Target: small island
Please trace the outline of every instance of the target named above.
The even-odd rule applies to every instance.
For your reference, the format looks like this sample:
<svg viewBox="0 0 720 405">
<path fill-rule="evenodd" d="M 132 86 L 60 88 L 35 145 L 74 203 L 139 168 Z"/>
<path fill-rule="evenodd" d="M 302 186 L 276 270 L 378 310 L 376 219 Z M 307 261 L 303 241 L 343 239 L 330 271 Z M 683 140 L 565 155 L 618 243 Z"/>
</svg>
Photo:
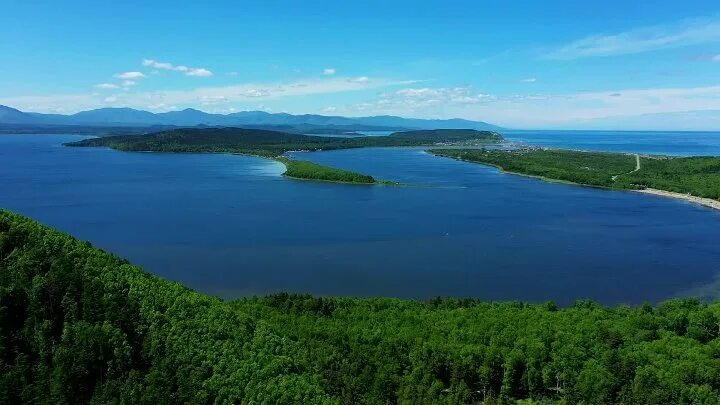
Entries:
<svg viewBox="0 0 720 405">
<path fill-rule="evenodd" d="M 287 169 L 283 175 L 287 177 L 298 179 L 335 182 L 343 183 L 366 184 L 374 184 L 378 182 L 371 176 L 345 170 L 330 167 L 318 164 L 313 162 L 301 160 L 296 160 L 283 157 L 276 159 L 286 165 Z"/>
<path fill-rule="evenodd" d="M 309 180 L 363 184 L 398 184 L 390 181 L 378 181 L 371 176 L 325 166 L 310 162 L 294 160 L 284 156 L 285 152 L 331 150 L 370 147 L 399 147 L 453 145 L 489 145 L 502 141 L 502 136 L 496 132 L 459 129 L 435 130 L 425 130 L 398 132 L 387 136 L 329 137 L 302 135 L 258 129 L 228 128 L 193 128 L 191 129 L 179 129 L 144 135 L 127 135 L 92 138 L 66 144 L 75 147 L 108 147 L 123 151 L 190 153 L 235 153 L 251 155 L 278 160 L 287 166 L 287 171 L 283 174 L 288 177 Z"/>
<path fill-rule="evenodd" d="M 713 208 L 720 209 L 720 157 L 674 157 L 632 154 L 527 148 L 510 150 L 466 149 L 431 149 L 430 153 L 451 158 L 498 167 L 505 172 L 531 176 L 553 181 L 560 181 L 589 186 L 631 190 L 646 193 L 682 199 L 704 205 Z"/>
</svg>

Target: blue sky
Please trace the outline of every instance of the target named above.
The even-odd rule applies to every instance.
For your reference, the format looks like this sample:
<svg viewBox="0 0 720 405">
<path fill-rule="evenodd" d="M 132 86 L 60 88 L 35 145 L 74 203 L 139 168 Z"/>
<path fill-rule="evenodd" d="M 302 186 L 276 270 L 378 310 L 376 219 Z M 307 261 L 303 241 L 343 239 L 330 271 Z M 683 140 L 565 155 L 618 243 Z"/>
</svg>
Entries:
<svg viewBox="0 0 720 405">
<path fill-rule="evenodd" d="M 26 111 L 71 113 L 92 108 L 125 106 L 159 112 L 190 107 L 221 113 L 248 110 L 357 116 L 387 114 L 428 118 L 458 117 L 481 120 L 516 128 L 635 127 L 661 122 L 675 129 L 720 129 L 720 3 L 716 1 L 425 1 L 264 1 L 149 2 L 3 1 L 0 16 L 0 102 Z"/>
</svg>

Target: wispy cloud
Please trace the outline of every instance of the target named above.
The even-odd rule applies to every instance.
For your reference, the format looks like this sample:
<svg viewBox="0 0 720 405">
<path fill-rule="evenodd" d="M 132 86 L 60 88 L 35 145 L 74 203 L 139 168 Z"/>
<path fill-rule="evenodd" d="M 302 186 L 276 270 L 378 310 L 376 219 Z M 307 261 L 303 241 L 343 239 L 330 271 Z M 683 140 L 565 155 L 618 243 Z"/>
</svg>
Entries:
<svg viewBox="0 0 720 405">
<path fill-rule="evenodd" d="M 570 43 L 553 50 L 544 55 L 546 59 L 569 60 L 590 57 L 599 57 L 632 54 L 677 47 L 720 41 L 720 17 L 704 19 L 694 19 L 684 20 L 674 24 L 659 25 L 639 28 L 629 31 L 612 34 L 603 34 L 589 36 Z"/>
<path fill-rule="evenodd" d="M 711 61 L 716 62 L 720 62 L 720 54 L 718 54 L 711 57 Z"/>
<path fill-rule="evenodd" d="M 96 85 L 93 87 L 100 89 L 116 89 L 120 88 L 120 86 L 116 84 L 110 83 L 101 83 Z"/>
<path fill-rule="evenodd" d="M 334 75 L 336 73 L 336 69 L 334 68 L 325 68 L 323 71 L 323 75 Z"/>
<path fill-rule="evenodd" d="M 370 81 L 370 79 L 366 76 L 361 76 L 359 77 L 348 79 L 348 82 L 355 83 L 366 83 Z"/>
<path fill-rule="evenodd" d="M 163 111 L 200 106 L 210 111 L 221 112 L 244 105 L 255 105 L 286 97 L 307 97 L 344 92 L 376 89 L 381 91 L 375 97 L 362 102 L 345 105 L 318 105 L 316 111 L 312 108 L 292 111 L 296 113 L 329 113 L 349 116 L 388 114 L 429 118 L 444 118 L 459 117 L 487 121 L 510 127 L 540 128 L 569 127 L 599 120 L 610 122 L 630 122 L 635 117 L 653 114 L 681 114 L 685 117 L 701 115 L 684 113 L 691 111 L 700 112 L 720 111 L 720 86 L 631 89 L 615 89 L 607 91 L 545 94 L 487 94 L 469 86 L 451 87 L 419 87 L 406 82 L 376 78 L 366 83 L 354 83 L 344 77 L 320 79 L 311 79 L 287 83 L 253 83 L 224 87 L 208 87 L 189 90 L 132 92 L 118 91 L 108 95 L 103 92 L 42 96 L 0 97 L 0 104 L 9 105 L 26 111 L 70 113 L 105 106 L 124 106 L 157 111 Z M 713 129 L 707 122 L 692 123 L 686 120 L 686 128 Z M 682 129 L 681 123 L 665 129 Z M 408 86 L 399 89 L 393 86 Z"/>
<path fill-rule="evenodd" d="M 518 94 L 500 95 L 481 92 L 469 86 L 457 87 L 422 88 L 410 87 L 382 93 L 373 99 L 358 103 L 336 106 L 335 113 L 349 116 L 387 114 L 431 118 L 445 118 L 460 117 L 488 121 L 509 127 L 542 128 L 566 127 L 609 117 L 633 117 L 650 114 L 670 114 L 691 111 L 705 111 L 720 110 L 720 85 L 716 86 L 681 88 L 616 89 L 608 91 L 549 94 Z"/>
<path fill-rule="evenodd" d="M 115 75 L 115 77 L 120 79 L 127 80 L 135 80 L 146 77 L 146 75 L 141 72 L 135 71 L 129 71 L 131 72 L 126 72 L 118 74 Z"/>
<path fill-rule="evenodd" d="M 190 67 L 183 65 L 175 65 L 171 63 L 167 62 L 160 62 L 153 59 L 142 59 L 142 65 L 147 67 L 151 67 L 155 69 L 162 70 L 174 71 L 183 72 L 187 76 L 192 76 L 203 77 L 212 76 L 213 74 L 210 70 L 203 68 L 196 68 Z"/>
<path fill-rule="evenodd" d="M 401 81 L 379 78 L 358 81 L 347 77 L 333 77 L 329 78 L 311 78 L 289 82 L 247 83 L 228 86 L 204 87 L 186 90 L 167 90 L 135 92 L 131 91 L 122 91 L 112 95 L 112 106 L 123 106 L 153 110 L 162 110 L 178 106 L 182 107 L 205 106 L 212 105 L 218 109 L 232 107 L 238 103 L 246 104 L 250 102 L 254 104 L 261 100 L 265 100 L 369 90 L 397 86 L 409 85 L 417 81 Z M 89 94 L 75 94 L 32 96 L 0 97 L 0 104 L 11 105 L 26 111 L 48 112 L 59 111 L 72 112 L 105 106 L 109 103 L 105 95 L 96 92 Z M 114 85 L 107 90 L 120 89 L 120 85 Z"/>
<path fill-rule="evenodd" d="M 185 72 L 189 69 L 187 66 L 179 65 L 177 66 L 167 62 L 161 62 L 151 59 L 143 59 L 142 64 L 143 66 L 150 67 L 161 70 L 168 70 Z"/>
<path fill-rule="evenodd" d="M 352 115 L 359 113 L 364 114 L 372 114 L 393 112 L 413 116 L 440 116 L 461 105 L 475 105 L 491 101 L 496 97 L 475 91 L 471 86 L 461 86 L 459 87 L 440 87 L 436 88 L 424 87 L 420 88 L 412 87 L 382 93 L 374 100 L 354 104 L 335 110 Z"/>
<path fill-rule="evenodd" d="M 522 79 L 521 82 L 526 83 L 535 83 L 537 80 L 537 78 L 533 77 L 527 77 L 529 78 Z"/>
<path fill-rule="evenodd" d="M 205 77 L 212 76 L 213 74 L 211 71 L 204 68 L 190 68 L 185 74 L 186 76 L 190 76 Z"/>
</svg>

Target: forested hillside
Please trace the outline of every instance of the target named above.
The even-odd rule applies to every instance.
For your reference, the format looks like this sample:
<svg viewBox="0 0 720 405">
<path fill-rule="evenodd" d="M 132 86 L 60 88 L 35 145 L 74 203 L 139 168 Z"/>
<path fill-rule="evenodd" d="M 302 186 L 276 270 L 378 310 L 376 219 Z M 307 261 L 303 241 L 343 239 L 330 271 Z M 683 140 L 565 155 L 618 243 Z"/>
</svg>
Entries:
<svg viewBox="0 0 720 405">
<path fill-rule="evenodd" d="M 270 157 L 275 157 L 292 150 L 326 150 L 368 147 L 412 146 L 431 145 L 439 143 L 466 141 L 471 140 L 488 143 L 496 143 L 504 139 L 498 133 L 487 131 L 465 130 L 430 130 L 399 132 L 386 136 L 332 137 L 302 135 L 255 129 L 231 128 L 208 128 L 206 129 L 179 129 L 146 135 L 117 136 L 88 139 L 68 144 L 68 146 L 104 146 L 126 151 L 198 152 L 215 152 L 244 153 Z"/>
<path fill-rule="evenodd" d="M 434 149 L 430 152 L 440 156 L 445 156 L 467 161 L 492 165 L 500 168 L 504 171 L 542 177 L 548 179 L 552 179 L 596 186 L 613 187 L 617 184 L 613 180 L 614 175 L 631 172 L 635 167 L 635 157 L 627 154 L 598 152 L 588 152 L 564 150 L 528 150 L 524 149 L 512 150 L 458 149 Z"/>
<path fill-rule="evenodd" d="M 720 157 L 705 157 L 669 158 L 661 158 L 645 157 L 641 158 L 641 170 L 622 176 L 618 180 L 630 187 L 636 185 L 675 192 L 691 194 L 696 196 L 720 200 Z"/>
<path fill-rule="evenodd" d="M 113 255 L 17 215 L 0 210 L 0 400 L 4 403 L 287 403 L 509 403 L 522 398 L 543 403 L 720 404 L 720 304 L 709 305 L 693 300 L 672 300 L 655 306 L 605 308 L 590 302 L 580 302 L 569 308 L 557 308 L 554 304 L 492 303 L 460 299 L 434 299 L 424 302 L 390 299 L 319 298 L 283 294 L 225 302 L 150 275 Z"/>
<path fill-rule="evenodd" d="M 0 210 L 0 400 L 5 403 L 86 403 L 90 402 L 157 403 L 237 403 L 242 401 L 260 403 L 330 403 L 316 372 L 300 361 L 302 345 L 273 333 L 269 325 L 234 309 L 223 301 L 193 292 L 177 284 L 154 277 L 116 257 L 24 218 Z"/>
<path fill-rule="evenodd" d="M 588 185 L 624 189 L 638 189 L 651 188 L 719 200 L 720 196 L 720 157 L 700 156 L 692 157 L 636 156 L 623 153 L 593 152 L 565 150 L 536 150 L 521 149 L 508 151 L 500 150 L 468 149 L 432 149 L 434 154 L 472 162 L 494 165 L 505 171 Z"/>
</svg>

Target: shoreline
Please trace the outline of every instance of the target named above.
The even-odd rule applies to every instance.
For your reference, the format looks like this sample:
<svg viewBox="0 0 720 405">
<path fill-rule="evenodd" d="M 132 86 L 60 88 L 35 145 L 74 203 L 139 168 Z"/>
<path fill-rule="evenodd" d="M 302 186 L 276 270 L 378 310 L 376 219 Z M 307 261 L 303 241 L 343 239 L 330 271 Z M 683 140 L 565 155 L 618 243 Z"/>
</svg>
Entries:
<svg viewBox="0 0 720 405">
<path fill-rule="evenodd" d="M 678 199 L 701 205 L 710 208 L 717 210 L 720 210 L 720 201 L 709 198 L 699 197 L 686 194 L 650 188 L 631 190 L 632 191 L 640 193 L 670 198 Z"/>
<path fill-rule="evenodd" d="M 621 188 L 617 188 L 586 184 L 557 179 L 505 170 L 502 166 L 490 163 L 468 160 L 456 157 L 433 153 L 429 150 L 427 150 L 428 153 L 435 156 L 448 158 L 463 162 L 483 165 L 489 167 L 497 168 L 500 173 L 521 176 L 535 179 L 547 182 L 579 186 L 614 191 L 625 191 L 636 192 L 651 195 L 682 200 L 703 206 L 711 209 L 720 210 L 720 201 L 709 198 L 698 197 L 686 194 L 650 188 L 641 189 Z"/>
<path fill-rule="evenodd" d="M 560 179 L 555 179 L 538 175 L 509 171 L 499 165 L 491 163 L 469 160 L 447 155 L 437 154 L 427 151 L 430 154 L 434 156 L 452 159 L 463 162 L 481 165 L 498 169 L 499 173 L 503 174 L 519 176 L 539 180 L 550 183 L 564 184 L 598 189 L 613 190 L 627 190 L 625 189 L 619 189 L 605 186 L 579 183 Z"/>
</svg>

